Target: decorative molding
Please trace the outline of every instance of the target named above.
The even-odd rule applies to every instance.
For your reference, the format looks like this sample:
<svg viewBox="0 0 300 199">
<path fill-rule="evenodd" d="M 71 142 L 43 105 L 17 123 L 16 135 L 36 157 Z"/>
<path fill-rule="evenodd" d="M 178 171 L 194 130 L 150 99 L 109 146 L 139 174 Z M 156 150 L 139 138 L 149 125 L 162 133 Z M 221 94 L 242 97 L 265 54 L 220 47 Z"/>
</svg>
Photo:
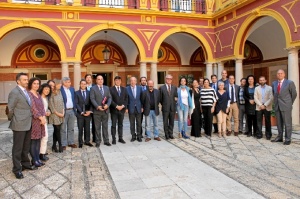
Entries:
<svg viewBox="0 0 300 199">
<path fill-rule="evenodd" d="M 30 19 L 26 18 L 22 20 L 24 26 L 30 26 Z"/>
<path fill-rule="evenodd" d="M 150 50 L 150 47 L 152 42 L 154 38 L 160 30 L 158 29 L 138 29 L 138 30 L 141 34 L 145 40 L 148 46 L 148 50 Z"/>
<path fill-rule="evenodd" d="M 156 23 L 156 16 L 142 15 L 141 16 L 141 23 L 149 23 L 153 24 Z"/>
<path fill-rule="evenodd" d="M 65 11 L 66 12 L 62 12 L 62 19 L 64 20 L 75 21 L 80 19 L 79 16 L 79 12 L 75 12 Z"/>
<path fill-rule="evenodd" d="M 74 40 L 78 34 L 84 27 L 80 27 L 64 26 L 57 26 L 57 27 L 63 34 L 68 42 L 70 51 L 72 49 L 72 45 L 74 41 Z"/>
<path fill-rule="evenodd" d="M 291 18 L 293 22 L 294 26 L 294 30 L 295 34 L 297 32 L 299 27 L 300 27 L 300 25 L 297 24 L 295 19 L 291 11 L 292 9 L 295 5 L 296 4 L 300 4 L 300 1 L 299 0 L 295 0 L 286 4 L 282 5 L 282 8 L 287 11 L 287 12 Z M 297 10 L 298 12 L 299 7 L 300 5 L 295 6 L 298 8 Z"/>
</svg>

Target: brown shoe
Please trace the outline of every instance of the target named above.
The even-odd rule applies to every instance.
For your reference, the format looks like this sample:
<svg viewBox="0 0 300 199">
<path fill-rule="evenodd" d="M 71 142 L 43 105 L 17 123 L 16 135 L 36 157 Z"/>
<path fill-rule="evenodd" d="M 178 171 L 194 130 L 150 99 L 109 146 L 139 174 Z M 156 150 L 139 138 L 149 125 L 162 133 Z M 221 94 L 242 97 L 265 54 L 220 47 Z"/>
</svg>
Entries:
<svg viewBox="0 0 300 199">
<path fill-rule="evenodd" d="M 178 133 L 178 138 L 182 138 L 182 134 L 180 133 Z"/>
<path fill-rule="evenodd" d="M 72 145 L 67 145 L 72 148 L 77 148 L 77 145 L 75 144 L 70 144 Z"/>
<path fill-rule="evenodd" d="M 66 150 L 66 146 L 61 147 L 64 149 L 62 150 Z"/>
<path fill-rule="evenodd" d="M 221 138 L 222 137 L 222 133 L 220 132 L 218 132 L 218 137 Z"/>
<path fill-rule="evenodd" d="M 162 140 L 158 137 L 155 137 L 154 140 L 160 141 Z"/>
<path fill-rule="evenodd" d="M 145 142 L 149 142 L 151 139 L 152 138 L 147 138 L 146 137 Z"/>
<path fill-rule="evenodd" d="M 234 136 L 238 136 L 239 132 L 234 132 Z"/>
<path fill-rule="evenodd" d="M 232 132 L 231 131 L 227 131 L 227 136 L 230 136 Z"/>
</svg>

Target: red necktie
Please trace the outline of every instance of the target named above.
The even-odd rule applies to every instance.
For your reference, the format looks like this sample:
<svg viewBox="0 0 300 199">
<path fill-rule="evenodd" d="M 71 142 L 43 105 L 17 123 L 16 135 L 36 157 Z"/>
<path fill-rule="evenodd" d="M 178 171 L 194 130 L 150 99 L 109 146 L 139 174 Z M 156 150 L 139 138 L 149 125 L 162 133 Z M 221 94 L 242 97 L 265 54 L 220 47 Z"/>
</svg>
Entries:
<svg viewBox="0 0 300 199">
<path fill-rule="evenodd" d="M 278 95 L 280 93 L 281 85 L 280 86 L 281 82 L 279 80 L 278 82 L 277 91 Z"/>
</svg>

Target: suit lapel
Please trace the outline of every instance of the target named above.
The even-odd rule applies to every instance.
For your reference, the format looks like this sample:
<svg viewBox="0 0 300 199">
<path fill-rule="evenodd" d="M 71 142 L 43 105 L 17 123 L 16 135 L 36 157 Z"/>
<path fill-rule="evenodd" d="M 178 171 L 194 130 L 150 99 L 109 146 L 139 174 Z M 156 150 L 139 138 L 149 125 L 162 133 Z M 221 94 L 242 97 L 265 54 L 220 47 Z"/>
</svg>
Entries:
<svg viewBox="0 0 300 199">
<path fill-rule="evenodd" d="M 30 105 L 26 96 L 23 91 L 22 89 L 21 91 L 21 89 L 18 85 L 17 88 L 22 96 L 24 97 L 29 106 L 30 106 Z M 28 96 L 29 98 L 29 93 Z"/>
</svg>

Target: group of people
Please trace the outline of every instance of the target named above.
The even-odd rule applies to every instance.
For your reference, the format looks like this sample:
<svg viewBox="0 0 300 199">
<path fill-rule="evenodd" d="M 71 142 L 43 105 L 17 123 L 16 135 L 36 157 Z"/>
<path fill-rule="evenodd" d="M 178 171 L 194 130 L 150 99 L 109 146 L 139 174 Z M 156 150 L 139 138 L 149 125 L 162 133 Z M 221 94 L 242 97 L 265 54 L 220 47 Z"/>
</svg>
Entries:
<svg viewBox="0 0 300 199">
<path fill-rule="evenodd" d="M 41 79 L 34 77 L 29 79 L 26 73 L 19 73 L 16 77 L 17 86 L 10 93 L 8 99 L 7 114 L 13 134 L 13 147 L 12 151 L 13 167 L 13 172 L 18 180 L 23 178 L 22 170 L 27 169 L 34 170 L 44 165 L 48 159 L 47 154 L 48 129 L 47 124 L 53 124 L 53 139 L 52 152 L 63 152 L 68 147 L 77 148 L 74 139 L 74 133 L 75 119 L 77 118 L 79 149 L 86 145 L 92 147 L 91 139 L 98 148 L 103 140 L 105 146 L 111 146 L 108 133 L 108 119 L 110 112 L 111 120 L 111 127 L 112 145 L 117 143 L 116 135 L 118 130 L 118 142 L 125 144 L 123 137 L 123 123 L 125 112 L 129 115 L 131 142 L 137 141 L 142 142 L 143 135 L 142 128 L 144 122 L 146 142 L 150 142 L 152 129 L 154 140 L 160 141 L 158 126 L 159 104 L 162 112 L 164 133 L 166 139 L 174 139 L 173 131 L 176 112 L 178 116 L 178 137 L 188 139 L 187 130 L 188 117 L 191 117 L 192 126 L 190 136 L 201 137 L 201 129 L 204 125 L 205 136 L 212 136 L 212 125 L 219 137 L 224 136 L 237 135 L 243 132 L 243 118 L 246 117 L 246 127 L 245 134 L 258 138 L 262 138 L 262 119 L 264 115 L 266 128 L 266 138 L 270 140 L 272 135 L 270 120 L 270 112 L 274 101 L 278 127 L 278 136 L 272 141 L 283 142 L 283 126 L 285 126 L 285 145 L 291 144 L 292 120 L 291 115 L 292 105 L 297 96 L 295 86 L 292 81 L 285 79 L 285 74 L 283 70 L 278 70 L 277 75 L 278 80 L 273 82 L 272 87 L 266 85 L 266 79 L 263 75 L 259 79 L 259 86 L 257 86 L 253 74 L 240 80 L 240 86 L 235 84 L 235 78 L 231 74 L 227 79 L 227 71 L 223 70 L 222 77 L 219 81 L 216 75 L 211 75 L 211 80 L 204 78 L 193 80 L 192 87 L 187 86 L 187 80 L 184 76 L 180 79 L 178 88 L 172 84 L 173 76 L 168 74 L 165 78 L 165 84 L 158 89 L 154 88 L 154 82 L 144 77 L 140 77 L 140 85 L 137 85 L 137 77 L 130 77 L 130 84 L 126 87 L 121 86 L 122 80 L 120 76 L 114 77 L 114 86 L 108 87 L 104 85 L 104 78 L 98 74 L 96 78 L 96 84 L 92 83 L 92 75 L 88 74 L 80 82 L 79 91 L 73 88 L 69 77 L 65 77 L 61 80 L 55 79 L 41 85 Z M 232 131 L 231 118 L 234 122 L 234 130 Z M 29 152 L 31 156 L 31 161 L 28 156 Z M 202 114 L 204 118 L 202 125 Z"/>
</svg>

